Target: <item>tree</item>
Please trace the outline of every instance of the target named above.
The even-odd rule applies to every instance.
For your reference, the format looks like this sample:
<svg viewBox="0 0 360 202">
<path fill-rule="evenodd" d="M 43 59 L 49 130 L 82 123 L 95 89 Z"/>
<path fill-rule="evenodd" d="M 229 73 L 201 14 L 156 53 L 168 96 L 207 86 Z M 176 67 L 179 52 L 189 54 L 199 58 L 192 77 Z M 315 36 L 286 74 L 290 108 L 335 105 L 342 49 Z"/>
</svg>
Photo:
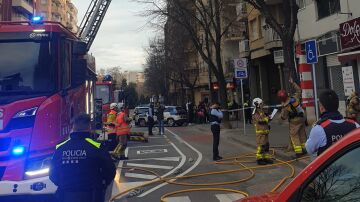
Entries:
<svg viewBox="0 0 360 202">
<path fill-rule="evenodd" d="M 121 71 L 121 67 L 112 67 L 107 69 L 106 74 L 108 74 L 112 76 L 114 84 L 116 89 L 120 89 L 121 85 L 120 85 L 124 77 L 123 73 Z"/>
<path fill-rule="evenodd" d="M 139 99 L 138 100 L 138 95 L 136 91 L 136 84 L 131 82 L 130 81 L 129 85 L 126 85 L 125 89 L 124 87 L 124 93 L 126 98 L 126 102 L 130 109 L 131 108 L 135 108 L 137 104 Z"/>
<path fill-rule="evenodd" d="M 226 108 L 227 104 L 227 96 L 226 83 L 223 66 L 222 55 L 222 46 L 225 35 L 236 20 L 236 15 L 229 19 L 225 19 L 224 10 L 228 3 L 233 3 L 233 1 L 227 0 L 162 0 L 137 0 L 141 2 L 153 5 L 153 8 L 148 10 L 145 14 L 153 21 L 164 22 L 169 18 L 183 27 L 189 35 L 194 46 L 203 60 L 208 66 L 210 70 L 215 76 L 219 84 L 220 101 L 223 108 Z M 226 111 L 224 115 L 224 124 L 228 127 L 230 127 L 229 120 L 229 115 Z M 211 101 L 215 101 L 213 97 Z"/>
<path fill-rule="evenodd" d="M 284 61 L 284 70 L 285 78 L 292 76 L 297 83 L 299 83 L 299 77 L 296 70 L 296 65 L 294 59 L 294 47 L 295 43 L 294 40 L 294 36 L 298 22 L 297 16 L 299 8 L 295 0 L 282 0 L 282 13 L 284 16 L 284 20 L 283 24 L 275 19 L 271 11 L 270 6 L 266 2 L 266 0 L 243 0 L 250 4 L 262 14 L 266 22 L 270 27 L 274 29 L 276 33 L 280 36 L 283 45 Z M 286 81 L 286 89 L 289 90 L 289 85 Z"/>
</svg>

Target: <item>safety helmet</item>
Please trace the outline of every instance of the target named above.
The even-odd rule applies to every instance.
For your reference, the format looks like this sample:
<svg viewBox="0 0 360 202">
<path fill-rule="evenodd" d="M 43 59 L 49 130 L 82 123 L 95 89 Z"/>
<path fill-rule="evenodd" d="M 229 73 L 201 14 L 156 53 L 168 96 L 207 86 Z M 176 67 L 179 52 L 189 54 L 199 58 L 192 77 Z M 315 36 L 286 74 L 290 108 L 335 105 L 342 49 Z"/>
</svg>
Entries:
<svg viewBox="0 0 360 202">
<path fill-rule="evenodd" d="M 118 106 L 117 103 L 111 103 L 110 105 L 110 109 L 117 109 Z"/>
<path fill-rule="evenodd" d="M 280 101 L 282 102 L 286 102 L 286 101 L 288 97 L 288 96 L 285 90 L 281 89 L 283 90 L 279 90 L 277 93 L 277 96 Z"/>
<path fill-rule="evenodd" d="M 261 106 L 259 105 L 263 104 L 263 100 L 260 98 L 255 98 L 252 103 L 253 106 L 256 107 Z"/>
</svg>

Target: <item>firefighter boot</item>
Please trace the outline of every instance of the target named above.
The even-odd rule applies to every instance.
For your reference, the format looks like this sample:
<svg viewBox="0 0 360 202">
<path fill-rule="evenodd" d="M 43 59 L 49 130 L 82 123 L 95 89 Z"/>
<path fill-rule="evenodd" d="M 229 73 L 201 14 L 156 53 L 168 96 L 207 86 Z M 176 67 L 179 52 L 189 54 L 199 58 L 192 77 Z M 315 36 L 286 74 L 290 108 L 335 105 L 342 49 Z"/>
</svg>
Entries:
<svg viewBox="0 0 360 202">
<path fill-rule="evenodd" d="M 260 165 L 265 165 L 268 163 L 264 160 L 266 159 L 257 159 L 257 164 Z"/>
</svg>

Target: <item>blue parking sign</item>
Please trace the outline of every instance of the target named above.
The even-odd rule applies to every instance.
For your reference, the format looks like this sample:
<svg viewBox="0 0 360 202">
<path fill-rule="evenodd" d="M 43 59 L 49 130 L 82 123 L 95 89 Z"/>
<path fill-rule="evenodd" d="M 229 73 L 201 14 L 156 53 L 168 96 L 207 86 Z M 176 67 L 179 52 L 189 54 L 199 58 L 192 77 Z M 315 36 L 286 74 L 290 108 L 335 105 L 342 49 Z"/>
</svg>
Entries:
<svg viewBox="0 0 360 202">
<path fill-rule="evenodd" d="M 317 45 L 316 40 L 310 40 L 305 43 L 306 55 L 306 63 L 309 64 L 314 64 L 318 62 L 317 49 Z"/>
<path fill-rule="evenodd" d="M 245 68 L 240 68 L 242 69 L 238 68 L 240 69 L 235 69 L 235 78 L 242 79 L 246 79 L 248 77 L 247 73 L 247 69 Z"/>
</svg>

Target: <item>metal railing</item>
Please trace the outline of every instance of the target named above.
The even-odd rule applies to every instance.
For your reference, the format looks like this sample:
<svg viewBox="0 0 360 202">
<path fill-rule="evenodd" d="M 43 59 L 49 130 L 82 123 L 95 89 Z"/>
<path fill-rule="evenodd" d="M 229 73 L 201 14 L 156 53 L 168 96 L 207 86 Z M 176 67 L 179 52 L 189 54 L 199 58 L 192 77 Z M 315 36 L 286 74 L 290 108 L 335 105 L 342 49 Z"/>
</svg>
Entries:
<svg viewBox="0 0 360 202">
<path fill-rule="evenodd" d="M 271 28 L 269 27 L 265 29 L 263 29 L 264 33 L 264 37 L 265 43 L 267 43 L 275 41 L 279 41 L 281 40 L 280 36 Z"/>
</svg>

